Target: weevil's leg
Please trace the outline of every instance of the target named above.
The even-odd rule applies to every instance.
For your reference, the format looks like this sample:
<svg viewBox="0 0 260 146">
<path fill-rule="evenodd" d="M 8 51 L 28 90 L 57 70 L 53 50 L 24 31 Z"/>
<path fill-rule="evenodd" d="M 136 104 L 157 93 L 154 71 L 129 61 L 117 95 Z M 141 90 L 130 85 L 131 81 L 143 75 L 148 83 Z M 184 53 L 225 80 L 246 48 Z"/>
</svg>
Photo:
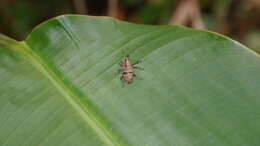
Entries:
<svg viewBox="0 0 260 146">
<path fill-rule="evenodd" d="M 118 71 L 113 72 L 113 74 L 117 75 L 121 73 L 121 69 L 116 70 Z"/>
<path fill-rule="evenodd" d="M 122 69 L 118 69 L 117 74 L 118 74 L 122 72 Z"/>
<path fill-rule="evenodd" d="M 140 80 L 143 80 L 143 78 L 136 77 L 138 76 L 134 73 L 133 72 L 133 76 Z"/>
<path fill-rule="evenodd" d="M 138 64 L 144 61 L 140 60 L 139 60 L 134 63 L 132 64 L 134 65 Z"/>
<path fill-rule="evenodd" d="M 144 68 L 142 67 L 137 66 L 133 66 L 135 70 L 136 69 L 144 70 Z"/>
<path fill-rule="evenodd" d="M 123 65 L 121 60 L 118 64 L 121 66 L 123 66 Z"/>
</svg>

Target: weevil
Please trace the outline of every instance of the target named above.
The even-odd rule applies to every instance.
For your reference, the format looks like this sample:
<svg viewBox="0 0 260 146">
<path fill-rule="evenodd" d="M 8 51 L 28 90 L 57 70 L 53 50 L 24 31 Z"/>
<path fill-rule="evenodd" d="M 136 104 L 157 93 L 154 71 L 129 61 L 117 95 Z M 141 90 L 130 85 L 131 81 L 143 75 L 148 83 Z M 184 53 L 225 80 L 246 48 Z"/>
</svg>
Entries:
<svg viewBox="0 0 260 146">
<path fill-rule="evenodd" d="M 135 66 L 135 65 L 140 63 L 142 61 L 138 61 L 134 63 L 133 63 L 128 59 L 129 55 L 127 55 L 119 64 L 121 68 L 120 67 L 119 72 L 122 73 L 121 78 L 121 79 L 125 84 L 129 84 L 133 82 L 134 77 L 136 77 L 136 74 L 134 73 L 135 69 L 144 69 L 141 67 Z"/>
</svg>

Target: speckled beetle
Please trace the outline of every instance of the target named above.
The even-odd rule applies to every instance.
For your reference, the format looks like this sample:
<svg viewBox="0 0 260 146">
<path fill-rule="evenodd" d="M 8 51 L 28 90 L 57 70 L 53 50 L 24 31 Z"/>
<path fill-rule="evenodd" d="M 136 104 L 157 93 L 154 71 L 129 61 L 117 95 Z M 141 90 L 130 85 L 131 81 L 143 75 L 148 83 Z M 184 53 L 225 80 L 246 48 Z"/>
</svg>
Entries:
<svg viewBox="0 0 260 146">
<path fill-rule="evenodd" d="M 132 64 L 132 62 L 128 59 L 129 55 L 127 55 L 119 64 L 121 68 L 119 70 L 120 73 L 122 73 L 121 79 L 125 84 L 129 84 L 133 82 L 133 78 L 137 76 L 136 75 L 134 72 L 134 69 L 143 69 L 142 67 L 134 66 L 137 64 L 141 62 L 142 61 L 138 61 Z"/>
</svg>

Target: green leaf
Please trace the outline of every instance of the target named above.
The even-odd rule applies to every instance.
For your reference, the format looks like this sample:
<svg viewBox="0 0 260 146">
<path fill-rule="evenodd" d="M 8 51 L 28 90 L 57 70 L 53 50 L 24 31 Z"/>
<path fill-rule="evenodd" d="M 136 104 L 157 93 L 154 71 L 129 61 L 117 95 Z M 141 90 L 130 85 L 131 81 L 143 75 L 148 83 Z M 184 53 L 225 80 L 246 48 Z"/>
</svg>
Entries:
<svg viewBox="0 0 260 146">
<path fill-rule="evenodd" d="M 19 42 L 1 35 L 0 36 L 0 146 L 7 146 L 99 146 L 103 145 L 120 146 L 132 145 L 140 146 L 260 146 L 260 60 L 258 55 L 238 43 L 223 36 L 210 32 L 190 29 L 178 26 L 155 26 L 131 24 L 110 18 L 68 15 L 52 19 L 35 28 L 25 41 Z M 132 62 L 144 60 L 138 65 L 144 67 L 144 70 L 134 70 L 137 76 L 132 84 L 124 85 L 120 79 L 121 75 L 116 73 L 120 67 L 118 64 L 127 54 Z"/>
</svg>

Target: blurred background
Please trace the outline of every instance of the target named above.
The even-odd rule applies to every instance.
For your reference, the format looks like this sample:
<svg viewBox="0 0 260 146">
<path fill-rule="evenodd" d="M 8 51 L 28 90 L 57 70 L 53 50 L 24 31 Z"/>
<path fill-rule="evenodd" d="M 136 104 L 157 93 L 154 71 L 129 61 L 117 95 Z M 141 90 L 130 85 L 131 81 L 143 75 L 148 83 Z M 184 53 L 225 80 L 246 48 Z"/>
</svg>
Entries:
<svg viewBox="0 0 260 146">
<path fill-rule="evenodd" d="M 259 53 L 260 53 L 260 0 L 0 0 L 0 33 L 7 35 L 18 40 L 23 40 L 35 26 L 42 22 L 59 15 L 66 14 L 79 14 L 101 16 L 111 16 L 126 21 L 135 23 L 159 25 L 168 25 L 174 24 L 183 25 L 198 29 L 206 29 L 220 33 L 230 37 L 238 41 Z"/>
</svg>

